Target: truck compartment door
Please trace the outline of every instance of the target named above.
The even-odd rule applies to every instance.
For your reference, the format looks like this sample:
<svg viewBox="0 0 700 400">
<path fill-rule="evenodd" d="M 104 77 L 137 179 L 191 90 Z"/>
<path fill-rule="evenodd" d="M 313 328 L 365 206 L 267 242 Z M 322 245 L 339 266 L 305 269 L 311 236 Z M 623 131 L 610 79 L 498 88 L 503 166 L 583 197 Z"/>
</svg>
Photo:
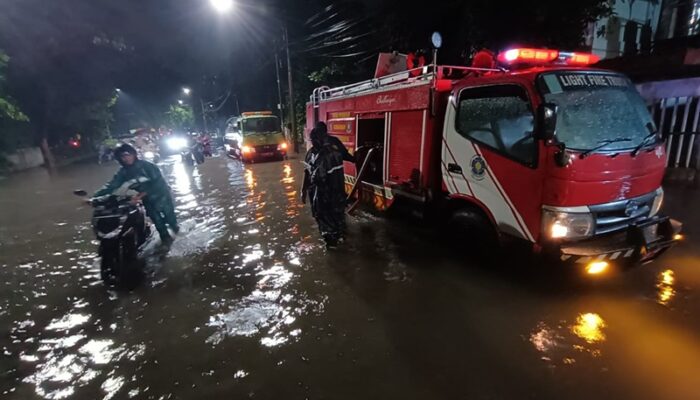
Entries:
<svg viewBox="0 0 700 400">
<path fill-rule="evenodd" d="M 420 182 L 422 174 L 421 167 L 421 156 L 425 133 L 426 115 L 426 110 L 413 110 L 409 111 L 392 112 L 391 117 L 391 126 L 389 139 L 388 160 L 388 181 L 392 183 L 401 184 L 409 183 L 413 186 L 418 186 Z"/>
</svg>

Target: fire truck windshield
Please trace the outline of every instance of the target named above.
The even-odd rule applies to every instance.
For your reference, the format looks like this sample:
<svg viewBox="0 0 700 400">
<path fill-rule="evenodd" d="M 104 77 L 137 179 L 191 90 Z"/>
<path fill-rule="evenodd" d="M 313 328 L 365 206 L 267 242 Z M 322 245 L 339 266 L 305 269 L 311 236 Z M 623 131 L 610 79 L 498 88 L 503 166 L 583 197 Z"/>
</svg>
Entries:
<svg viewBox="0 0 700 400">
<path fill-rule="evenodd" d="M 654 124 L 644 102 L 628 78 L 618 74 L 610 73 L 571 71 L 559 71 L 541 75 L 539 85 L 545 101 L 558 105 L 557 124 L 557 139 L 571 149 L 576 150 L 615 151 L 633 149 L 646 140 Z M 612 140 L 623 137 L 629 140 Z"/>
<path fill-rule="evenodd" d="M 263 117 L 246 118 L 242 120 L 242 131 L 243 135 L 255 134 L 268 133 L 279 133 L 280 131 L 278 118 L 273 116 L 269 116 Z"/>
</svg>

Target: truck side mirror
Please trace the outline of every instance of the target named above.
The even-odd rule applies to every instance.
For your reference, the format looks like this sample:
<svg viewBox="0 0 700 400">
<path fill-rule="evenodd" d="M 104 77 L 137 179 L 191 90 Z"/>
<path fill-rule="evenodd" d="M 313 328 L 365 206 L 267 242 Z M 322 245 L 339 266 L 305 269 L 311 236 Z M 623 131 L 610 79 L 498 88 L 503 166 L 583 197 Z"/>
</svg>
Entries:
<svg viewBox="0 0 700 400">
<path fill-rule="evenodd" d="M 542 103 L 538 109 L 538 120 L 540 128 L 540 138 L 546 141 L 554 139 L 556 135 L 556 128 L 558 107 L 553 103 Z"/>
</svg>

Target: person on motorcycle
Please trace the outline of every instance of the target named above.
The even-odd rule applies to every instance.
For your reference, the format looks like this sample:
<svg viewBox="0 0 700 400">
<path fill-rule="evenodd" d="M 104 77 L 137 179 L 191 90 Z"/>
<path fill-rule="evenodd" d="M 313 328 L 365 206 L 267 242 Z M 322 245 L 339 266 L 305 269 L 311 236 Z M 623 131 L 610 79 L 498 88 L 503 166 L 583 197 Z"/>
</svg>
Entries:
<svg viewBox="0 0 700 400">
<path fill-rule="evenodd" d="M 131 200 L 134 202 L 143 201 L 147 214 L 153 222 L 164 245 L 170 245 L 173 240 L 168 231 L 168 225 L 177 235 L 179 228 L 174 209 L 174 205 L 170 189 L 161 172 L 157 166 L 149 162 L 138 159 L 136 149 L 128 144 L 123 144 L 114 150 L 114 158 L 123 166 L 106 185 L 95 193 L 94 197 L 108 195 L 125 184 L 133 181 L 135 190 L 140 193 Z"/>
</svg>

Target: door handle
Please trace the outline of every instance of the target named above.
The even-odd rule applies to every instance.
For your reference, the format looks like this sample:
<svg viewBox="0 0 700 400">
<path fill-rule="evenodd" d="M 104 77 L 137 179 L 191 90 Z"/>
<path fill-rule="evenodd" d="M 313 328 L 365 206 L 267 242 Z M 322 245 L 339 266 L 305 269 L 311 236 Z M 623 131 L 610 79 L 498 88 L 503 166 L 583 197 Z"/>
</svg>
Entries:
<svg viewBox="0 0 700 400">
<path fill-rule="evenodd" d="M 452 173 L 456 173 L 460 174 L 463 172 L 461 167 L 457 164 L 453 163 L 449 163 L 448 166 L 448 172 Z"/>
</svg>

